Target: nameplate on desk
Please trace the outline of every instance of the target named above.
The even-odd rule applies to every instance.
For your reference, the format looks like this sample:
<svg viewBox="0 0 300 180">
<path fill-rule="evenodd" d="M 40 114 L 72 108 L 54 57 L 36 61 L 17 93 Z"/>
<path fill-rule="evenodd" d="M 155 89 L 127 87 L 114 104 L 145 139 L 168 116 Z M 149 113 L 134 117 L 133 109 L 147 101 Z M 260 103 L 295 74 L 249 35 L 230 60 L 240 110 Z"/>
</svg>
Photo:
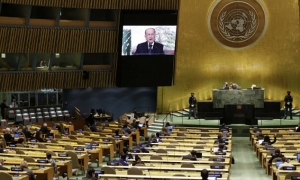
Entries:
<svg viewBox="0 0 300 180">
<path fill-rule="evenodd" d="M 91 143 L 92 146 L 99 146 L 99 144 L 97 143 Z"/>
<path fill-rule="evenodd" d="M 209 178 L 210 177 L 222 178 L 222 174 L 218 174 L 214 173 L 216 174 L 209 174 Z"/>
<path fill-rule="evenodd" d="M 23 171 L 23 168 L 19 167 L 11 167 L 11 171 Z"/>
<path fill-rule="evenodd" d="M 76 147 L 75 150 L 78 151 L 84 151 L 84 148 L 80 147 Z"/>
<path fill-rule="evenodd" d="M 141 151 L 137 149 L 135 149 L 130 151 L 133 153 L 140 153 Z"/>
<path fill-rule="evenodd" d="M 68 154 L 58 154 L 59 157 L 68 157 Z"/>
<path fill-rule="evenodd" d="M 110 139 L 103 139 L 104 142 L 110 142 Z"/>
<path fill-rule="evenodd" d="M 53 136 L 48 136 L 49 139 L 53 139 Z"/>
<path fill-rule="evenodd" d="M 223 165 L 213 165 L 209 167 L 212 169 L 224 169 L 226 167 Z"/>
<path fill-rule="evenodd" d="M 300 176 L 291 176 L 291 180 L 300 180 Z"/>
<path fill-rule="evenodd" d="M 66 132 L 63 134 L 67 135 L 70 133 Z"/>
<path fill-rule="evenodd" d="M 48 161 L 43 159 L 39 159 L 41 160 L 37 160 L 37 163 L 48 163 Z"/>
<path fill-rule="evenodd" d="M 213 161 L 221 162 L 225 162 L 225 158 L 213 158 Z"/>
<path fill-rule="evenodd" d="M 10 144 L 9 147 L 16 147 L 16 144 Z"/>
<path fill-rule="evenodd" d="M 266 147 L 266 150 L 275 150 L 275 147 Z"/>
<path fill-rule="evenodd" d="M 37 140 L 35 139 L 31 139 L 30 142 L 37 142 Z"/>
<path fill-rule="evenodd" d="M 121 138 L 121 136 L 117 135 L 119 136 L 114 136 L 114 138 Z"/>
<path fill-rule="evenodd" d="M 215 155 L 226 155 L 226 152 L 215 152 Z"/>
<path fill-rule="evenodd" d="M 296 166 L 285 166 L 281 168 L 283 169 L 281 170 L 296 170 Z"/>
</svg>

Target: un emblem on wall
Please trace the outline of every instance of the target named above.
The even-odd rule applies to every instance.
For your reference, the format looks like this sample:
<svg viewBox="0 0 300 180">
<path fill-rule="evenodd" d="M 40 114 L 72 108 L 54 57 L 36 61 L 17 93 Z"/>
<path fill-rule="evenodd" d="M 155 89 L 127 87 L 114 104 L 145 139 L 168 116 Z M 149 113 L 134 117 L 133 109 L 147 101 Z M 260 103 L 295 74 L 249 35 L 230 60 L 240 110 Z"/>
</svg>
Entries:
<svg viewBox="0 0 300 180">
<path fill-rule="evenodd" d="M 211 34 L 214 38 L 217 43 L 221 44 L 227 48 L 241 49 L 253 45 L 260 40 L 263 36 L 266 30 L 267 24 L 267 15 L 261 0 L 238 0 L 234 1 L 230 0 L 216 0 L 216 1 L 211 8 L 209 14 L 209 29 Z"/>
</svg>

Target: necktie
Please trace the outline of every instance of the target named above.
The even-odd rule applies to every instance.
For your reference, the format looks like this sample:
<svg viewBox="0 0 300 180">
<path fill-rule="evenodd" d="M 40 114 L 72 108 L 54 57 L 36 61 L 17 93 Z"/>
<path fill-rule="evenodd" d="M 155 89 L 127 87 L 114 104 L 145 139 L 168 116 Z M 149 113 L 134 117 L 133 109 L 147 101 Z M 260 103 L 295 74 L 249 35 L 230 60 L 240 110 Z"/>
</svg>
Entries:
<svg viewBox="0 0 300 180">
<path fill-rule="evenodd" d="M 149 45 L 148 54 L 151 55 L 152 53 L 152 46 L 154 45 L 150 44 Z"/>
</svg>

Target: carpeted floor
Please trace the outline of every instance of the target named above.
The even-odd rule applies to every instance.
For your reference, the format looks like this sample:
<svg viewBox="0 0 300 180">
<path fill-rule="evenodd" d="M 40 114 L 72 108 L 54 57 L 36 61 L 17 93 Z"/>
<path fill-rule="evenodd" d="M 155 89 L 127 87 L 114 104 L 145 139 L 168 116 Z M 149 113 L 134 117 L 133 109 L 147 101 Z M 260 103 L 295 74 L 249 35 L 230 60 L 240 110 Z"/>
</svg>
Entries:
<svg viewBox="0 0 300 180">
<path fill-rule="evenodd" d="M 271 180 L 272 178 L 271 176 L 267 176 L 265 172 L 265 169 L 262 169 L 262 167 L 257 158 L 255 153 L 254 153 L 248 137 L 233 137 L 233 155 L 235 159 L 235 164 L 232 164 L 232 167 L 230 171 L 230 180 Z"/>
</svg>

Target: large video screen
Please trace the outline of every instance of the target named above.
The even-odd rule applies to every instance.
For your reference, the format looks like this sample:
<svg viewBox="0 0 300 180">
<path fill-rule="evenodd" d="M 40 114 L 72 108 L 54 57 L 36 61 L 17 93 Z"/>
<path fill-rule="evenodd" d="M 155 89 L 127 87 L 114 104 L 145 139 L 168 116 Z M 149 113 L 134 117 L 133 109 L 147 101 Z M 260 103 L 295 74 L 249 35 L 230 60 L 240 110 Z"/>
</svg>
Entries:
<svg viewBox="0 0 300 180">
<path fill-rule="evenodd" d="M 117 74 L 117 79 L 116 84 L 120 87 L 137 87 L 170 86 L 174 84 L 175 61 L 176 47 L 178 11 L 150 11 L 144 10 L 142 11 L 128 10 L 121 11 L 119 28 L 118 51 Z"/>
<path fill-rule="evenodd" d="M 176 36 L 176 32 L 177 26 L 163 26 L 161 25 L 157 26 L 148 25 L 144 26 L 123 26 L 122 47 L 121 52 L 123 56 L 134 55 L 174 55 L 175 49 Z"/>
</svg>

